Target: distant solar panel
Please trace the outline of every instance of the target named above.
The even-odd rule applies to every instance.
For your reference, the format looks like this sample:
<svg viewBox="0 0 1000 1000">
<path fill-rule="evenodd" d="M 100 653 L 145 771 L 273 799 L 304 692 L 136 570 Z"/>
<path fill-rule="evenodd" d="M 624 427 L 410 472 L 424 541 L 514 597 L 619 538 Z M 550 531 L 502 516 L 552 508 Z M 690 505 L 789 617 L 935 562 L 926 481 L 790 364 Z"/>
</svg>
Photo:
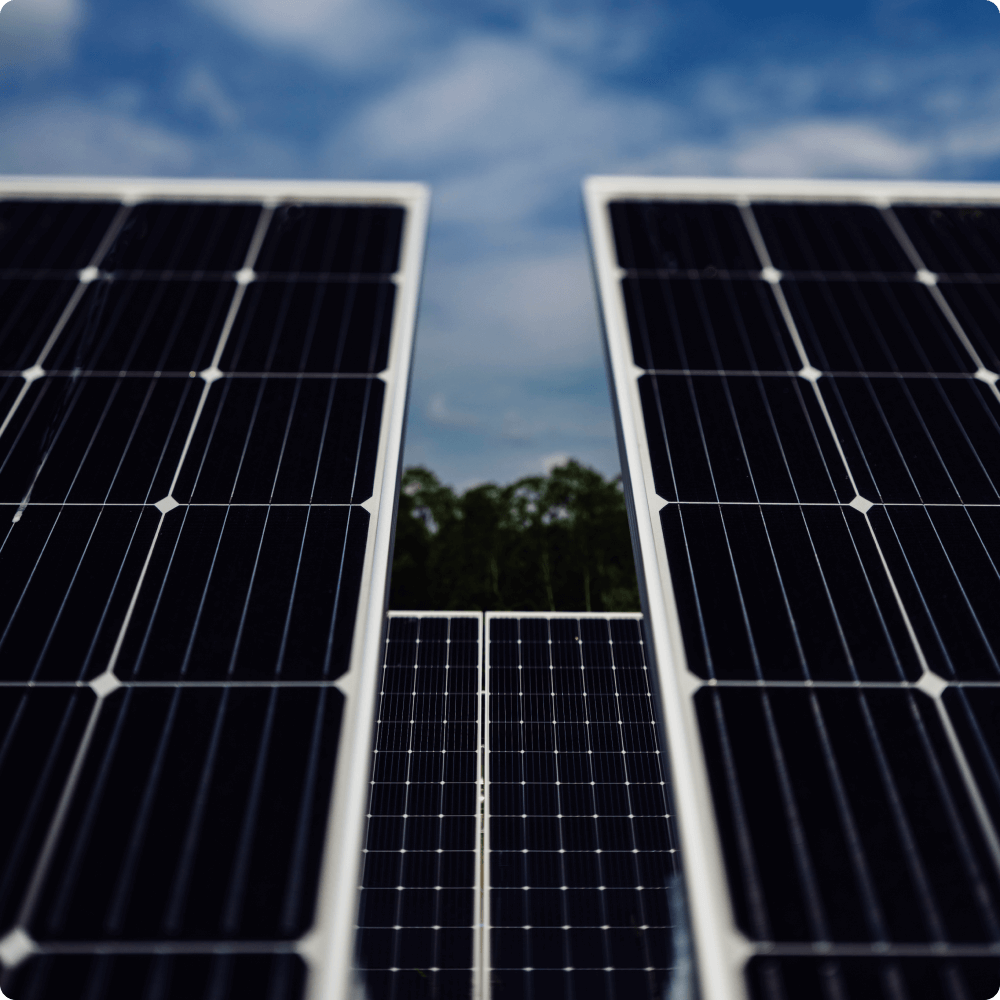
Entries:
<svg viewBox="0 0 1000 1000">
<path fill-rule="evenodd" d="M 482 613 L 390 612 L 378 707 L 359 918 L 358 963 L 364 995 L 373 999 L 483 996 L 480 952 L 482 881 L 481 819 L 482 761 Z"/>
<path fill-rule="evenodd" d="M 1000 190 L 996 186 L 592 178 L 585 194 L 629 508 L 666 729 L 700 988 L 706 1000 L 990 998 L 1000 985 L 1000 748 L 994 735 L 1000 663 L 995 607 L 1000 594 L 1000 358 L 995 287 L 1000 279 Z"/>
<path fill-rule="evenodd" d="M 67 181 L 9 178 L 0 181 L 0 506 L 6 525 L 0 544 L 0 772 L 5 796 L 0 861 L 0 949 L 4 991 L 18 1000 L 338 999 L 349 989 L 368 775 L 367 760 L 381 665 L 385 596 L 428 195 L 418 185 L 199 181 Z"/>
<path fill-rule="evenodd" d="M 490 994 L 496 998 L 653 998 L 691 996 L 676 872 L 676 849 L 639 614 L 486 613 L 488 717 L 486 788 L 488 961 Z"/>
</svg>

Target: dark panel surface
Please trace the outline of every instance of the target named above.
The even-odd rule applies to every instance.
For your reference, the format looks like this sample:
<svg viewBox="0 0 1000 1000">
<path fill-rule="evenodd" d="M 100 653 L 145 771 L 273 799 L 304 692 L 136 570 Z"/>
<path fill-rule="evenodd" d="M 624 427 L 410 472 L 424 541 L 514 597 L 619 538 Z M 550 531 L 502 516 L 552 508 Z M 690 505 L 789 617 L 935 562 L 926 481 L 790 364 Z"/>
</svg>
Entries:
<svg viewBox="0 0 1000 1000">
<path fill-rule="evenodd" d="M 110 202 L 49 200 L 42 201 L 12 200 L 0 202 L 0 269 L 79 269 L 88 265 L 119 206 Z"/>
<path fill-rule="evenodd" d="M 133 208 L 100 264 L 103 271 L 139 270 L 206 271 L 233 271 L 242 267 L 261 209 L 259 205 L 233 203 L 189 202 L 146 202 Z"/>
<path fill-rule="evenodd" d="M 18 279 L 0 280 L 0 369 L 18 371 L 28 368 L 34 364 L 77 285 L 76 279 Z"/>
<path fill-rule="evenodd" d="M 665 499 L 688 501 L 761 502 L 847 502 L 855 496 L 809 384 L 795 377 L 644 376 L 639 383 L 653 475 L 657 493 Z"/>
<path fill-rule="evenodd" d="M 754 939 L 790 941 L 909 942 L 990 942 L 1000 936 L 998 883 L 970 803 L 932 700 L 919 693 L 903 691 L 701 690 L 696 699 L 729 878 L 740 926 Z"/>
<path fill-rule="evenodd" d="M 112 693 L 105 704 L 31 929 L 38 939 L 82 940 L 221 939 L 276 940 L 298 936 L 309 926 L 315 897 L 343 700 L 336 689 L 131 689 Z"/>
<path fill-rule="evenodd" d="M 967 206 L 913 206 L 897 205 L 894 210 L 926 266 L 936 272 L 997 274 L 1000 270 L 1000 209 L 993 207 Z"/>
<path fill-rule="evenodd" d="M 10 926 L 17 917 L 22 896 L 34 870 L 45 834 L 72 764 L 77 747 L 95 703 L 95 698 L 89 690 L 34 690 L 3 688 L 0 692 L 0 785 L 3 789 L 5 822 L 0 827 L 0 918 L 4 927 Z"/>
<path fill-rule="evenodd" d="M 302 958 L 289 954 L 238 955 L 222 953 L 213 955 L 56 955 L 33 959 L 8 977 L 3 986 L 20 1000 L 67 1000 L 72 997 L 82 1000 L 299 1000 L 304 994 L 306 971 Z"/>
<path fill-rule="evenodd" d="M 206 280 L 202 281 L 102 280 L 90 284 L 55 349 L 46 360 L 46 368 L 58 370 L 79 369 L 85 371 L 197 371 L 209 365 L 236 286 L 232 281 Z"/>
<path fill-rule="evenodd" d="M 788 303 L 812 365 L 824 371 L 904 372 L 974 372 L 976 367 L 924 286 L 915 282 L 889 281 L 866 282 L 846 281 L 828 282 L 797 280 L 782 283 Z"/>
<path fill-rule="evenodd" d="M 256 266 L 258 272 L 279 272 L 357 274 L 389 274 L 397 271 L 404 212 L 401 208 L 387 207 L 285 205 L 278 209 L 263 244 Z"/>
<path fill-rule="evenodd" d="M 640 627 L 636 620 L 512 618 L 490 621 L 490 852 L 491 954 L 494 997 L 661 997 L 674 961 L 668 895 L 676 872 L 674 844 Z"/>
<path fill-rule="evenodd" d="M 992 504 L 1000 503 L 1000 405 L 987 384 L 967 379 L 823 378 L 820 387 L 861 496 L 881 503 Z"/>
<path fill-rule="evenodd" d="M 753 211 L 774 266 L 783 271 L 913 272 L 914 268 L 878 209 L 870 206 L 854 204 L 790 204 L 754 203 Z"/>
<path fill-rule="evenodd" d="M 758 270 L 760 265 L 736 206 L 715 203 L 683 203 L 629 202 L 621 201 L 609 205 L 620 267 L 628 269 L 647 270 Z"/>
<path fill-rule="evenodd" d="M 384 386 L 379 379 L 230 379 L 214 384 L 174 491 L 175 498 L 198 503 L 360 503 L 372 496 Z"/>
<path fill-rule="evenodd" d="M 354 507 L 219 507 L 176 508 L 164 520 L 122 648 L 118 675 L 142 679 L 195 680 L 255 679 L 328 680 L 340 676 L 348 666 L 369 524 L 368 511 Z"/>
<path fill-rule="evenodd" d="M 4 435 L 7 449 L 0 462 L 0 499 L 19 503 L 29 493 L 34 503 L 154 503 L 167 495 L 204 385 L 200 380 L 188 379 L 49 377 L 41 381 L 15 414 Z"/>
<path fill-rule="evenodd" d="M 864 517 L 854 510 L 835 506 L 669 505 L 660 514 L 673 575 L 676 598 L 690 668 L 702 677 L 753 680 L 917 680 L 921 669 Z"/>
<path fill-rule="evenodd" d="M 359 917 L 357 962 L 372 998 L 469 998 L 472 980 L 478 780 L 479 618 L 420 617 L 389 618 L 385 661 L 380 692 Z"/>
<path fill-rule="evenodd" d="M 996 958 L 880 958 L 876 957 L 824 958 L 752 958 L 748 970 L 748 983 L 752 1000 L 790 1000 L 794 998 L 831 997 L 848 1000 L 975 1000 L 993 997 L 1000 988 L 1000 961 Z"/>
<path fill-rule="evenodd" d="M 622 284 L 636 365 L 650 369 L 797 370 L 795 350 L 778 314 L 771 287 L 762 281 L 739 280 L 639 279 L 625 278 Z"/>
<path fill-rule="evenodd" d="M 944 678 L 996 680 L 1000 675 L 1000 627 L 995 610 L 1000 600 L 1000 507 L 917 507 L 895 506 L 871 511 L 870 518 L 896 584 L 909 611 L 914 628 L 930 667 Z"/>
<path fill-rule="evenodd" d="M 1000 301 L 1000 285 L 975 283 L 965 284 L 952 284 L 941 282 L 938 287 L 986 366 L 993 371 L 1000 371 Z"/>
<path fill-rule="evenodd" d="M 308 372 L 371 373 L 386 367 L 395 291 L 393 282 L 329 282 L 289 280 L 269 282 L 256 281 L 245 298 L 221 363 L 226 370 Z"/>
<path fill-rule="evenodd" d="M 17 509 L 13 506 L 0 507 L 5 536 L 0 549 L 0 681 L 71 681 L 88 679 L 103 671 L 111 654 L 159 520 L 159 512 L 145 507 L 71 507 L 28 505 L 16 525 L 11 521 Z"/>
</svg>

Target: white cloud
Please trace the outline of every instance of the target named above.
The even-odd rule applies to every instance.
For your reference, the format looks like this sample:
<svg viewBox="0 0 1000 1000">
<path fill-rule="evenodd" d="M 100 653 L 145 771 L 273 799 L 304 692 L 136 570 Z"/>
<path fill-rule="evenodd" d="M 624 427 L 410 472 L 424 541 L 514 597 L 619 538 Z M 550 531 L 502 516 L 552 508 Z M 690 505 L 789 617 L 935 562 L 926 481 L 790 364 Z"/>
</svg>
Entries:
<svg viewBox="0 0 1000 1000">
<path fill-rule="evenodd" d="M 330 138 L 328 160 L 337 164 L 435 175 L 435 218 L 450 221 L 521 221 L 563 193 L 567 181 L 646 149 L 650 136 L 662 136 L 670 119 L 661 102 L 626 94 L 609 94 L 588 84 L 587 77 L 530 42 L 476 37 L 462 41 L 430 71 L 404 82 L 363 109 L 349 126 Z"/>
<path fill-rule="evenodd" d="M 181 107 L 198 111 L 208 116 L 213 122 L 221 127 L 230 127 L 236 124 L 240 117 L 239 110 L 223 89 L 213 74 L 204 65 L 191 68 L 185 76 L 179 89 L 178 98 Z"/>
<path fill-rule="evenodd" d="M 83 0 L 14 0 L 0 7 L 0 66 L 19 65 L 38 68 L 70 59 L 74 39 L 85 18 Z"/>
<path fill-rule="evenodd" d="M 419 7 L 397 0 L 238 0 L 196 0 L 201 5 L 246 35 L 271 47 L 305 53 L 323 64 L 354 72 L 390 68 L 405 47 L 420 31 L 423 19 L 417 12 Z"/>
<path fill-rule="evenodd" d="M 0 117 L 0 133 L 5 138 L 0 148 L 0 171 L 16 173 L 142 174 L 177 174 L 189 172 L 195 161 L 196 146 L 191 140 L 138 117 L 135 113 L 115 107 L 108 108 L 74 99 L 59 99 L 39 104 L 27 104 L 7 109 Z"/>
<path fill-rule="evenodd" d="M 734 173 L 761 176 L 914 176 L 931 164 L 935 151 L 929 143 L 909 141 L 894 134 L 887 128 L 873 122 L 814 119 L 762 131 L 742 141 L 732 153 L 729 160 Z"/>
<path fill-rule="evenodd" d="M 480 418 L 472 413 L 457 411 L 450 408 L 443 393 L 437 393 L 431 397 L 425 411 L 426 417 L 430 422 L 441 426 L 462 427 L 477 427 L 480 423 Z"/>
</svg>

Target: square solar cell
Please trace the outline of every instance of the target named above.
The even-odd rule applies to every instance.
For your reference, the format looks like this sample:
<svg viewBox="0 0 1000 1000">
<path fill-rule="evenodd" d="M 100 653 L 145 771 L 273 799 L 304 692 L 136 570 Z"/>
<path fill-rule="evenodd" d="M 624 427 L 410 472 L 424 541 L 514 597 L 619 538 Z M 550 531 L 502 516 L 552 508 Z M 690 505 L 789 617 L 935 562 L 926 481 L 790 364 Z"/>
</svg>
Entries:
<svg viewBox="0 0 1000 1000">
<path fill-rule="evenodd" d="M 360 503 L 372 495 L 385 388 L 380 379 L 226 379 L 213 385 L 174 490 L 177 500 L 188 498 L 195 503 Z"/>
<path fill-rule="evenodd" d="M 255 282 L 244 299 L 221 363 L 225 370 L 306 372 L 371 373 L 380 371 L 386 367 L 396 285 L 391 282 L 328 282 L 289 280 Z"/>
<path fill-rule="evenodd" d="M 170 371 L 186 373 L 208 367 L 237 285 L 230 280 L 172 281 L 106 279 L 91 283 L 54 349 L 46 358 L 46 367 L 51 370 L 118 371 Z"/>
<path fill-rule="evenodd" d="M 981 205 L 895 205 L 894 210 L 926 266 L 936 272 L 966 274 L 974 273 L 996 275 L 1000 270 L 1000 209 Z"/>
<path fill-rule="evenodd" d="M 1000 284 L 963 284 L 940 282 L 938 287 L 947 304 L 953 311 L 973 346 L 989 369 L 1000 372 Z"/>
<path fill-rule="evenodd" d="M 639 385 L 656 493 L 665 499 L 685 501 L 760 502 L 847 502 L 856 495 L 825 427 L 825 419 L 807 382 L 794 377 L 749 377 L 665 376 L 643 376 Z"/>
<path fill-rule="evenodd" d="M 871 206 L 855 204 L 779 204 L 760 202 L 753 204 L 753 211 L 774 266 L 784 271 L 855 272 L 896 272 L 913 273 L 915 269 L 879 210 Z"/>
<path fill-rule="evenodd" d="M 119 676 L 147 680 L 242 680 L 249 679 L 330 680 L 347 670 L 369 523 L 368 511 L 346 506 L 322 507 L 218 506 L 178 508 L 168 514 L 157 537 L 121 650 Z"/>
<path fill-rule="evenodd" d="M 9 278 L 0 280 L 0 370 L 21 371 L 32 366 L 49 339 L 60 316 L 78 286 L 77 280 Z"/>
<path fill-rule="evenodd" d="M 748 280 L 627 279 L 622 284 L 632 337 L 632 348 L 636 364 L 648 369 L 677 369 L 796 370 L 800 367 L 793 344 L 779 319 L 773 293 L 765 282 Z"/>
<path fill-rule="evenodd" d="M 704 678 L 756 680 L 916 680 L 921 670 L 865 519 L 855 510 L 837 506 L 701 505 L 666 506 L 661 514 L 666 549 L 674 565 L 677 602 L 690 668 Z"/>
<path fill-rule="evenodd" d="M 176 955 L 152 954 L 50 955 L 30 960 L 3 984 L 16 996 L 25 1000 L 64 1000 L 68 997 L 101 997 L 105 1000 L 299 1000 L 304 996 L 306 969 L 301 957 L 289 954 L 235 954 L 222 952 L 213 954 Z"/>
<path fill-rule="evenodd" d="M 345 206 L 332 207 L 289 204 L 279 208 L 262 246 L 256 267 L 260 272 L 356 274 L 392 274 L 398 269 L 399 251 L 404 212 L 397 207 Z"/>
<path fill-rule="evenodd" d="M 761 266 L 736 206 L 697 202 L 664 204 L 621 201 L 608 206 L 614 228 L 618 260 L 621 267 L 631 270 L 757 271 Z"/>
<path fill-rule="evenodd" d="M 871 522 L 894 581 L 908 609 L 920 647 L 931 668 L 946 679 L 993 680 L 1000 678 L 1000 637 L 994 610 L 1000 597 L 1000 507 L 898 506 L 873 509 Z"/>
<path fill-rule="evenodd" d="M 34 503 L 154 503 L 167 496 L 200 398 L 203 383 L 190 379 L 49 377 L 39 381 L 14 416 L 6 432 L 8 451 L 0 462 L 0 499 L 18 503 L 29 496 Z"/>
<path fill-rule="evenodd" d="M 85 681 L 102 672 L 110 658 L 160 518 L 153 508 L 137 506 L 92 506 L 70 507 L 31 504 L 14 524 L 15 506 L 0 506 L 5 538 L 0 546 L 0 681 Z"/>
<path fill-rule="evenodd" d="M 995 504 L 1000 502 L 1000 404 L 987 384 L 967 379 L 825 378 L 818 383 L 859 493 L 874 502 L 893 503 Z"/>
<path fill-rule="evenodd" d="M 922 693 L 886 690 L 858 692 L 778 689 L 764 692 L 745 690 L 704 690 L 695 696 L 738 921 L 757 940 L 875 942 L 988 942 L 996 939 L 1000 890 L 972 806 L 933 702 Z"/>
<path fill-rule="evenodd" d="M 976 365 L 934 301 L 930 291 L 920 283 L 893 281 L 863 282 L 850 281 L 828 282 L 797 280 L 781 284 L 811 364 L 823 371 L 900 372 L 974 372 Z"/>
<path fill-rule="evenodd" d="M 30 925 L 39 940 L 279 940 L 299 936 L 311 923 L 344 696 L 334 689 L 270 689 L 129 689 L 110 694 L 103 707 L 58 847 Z"/>
<path fill-rule="evenodd" d="M 0 200 L 0 269 L 21 270 L 75 270 L 88 266 L 119 208 L 118 204 L 106 201 L 50 200 Z"/>
<path fill-rule="evenodd" d="M 251 204 L 170 201 L 166 202 L 146 202 L 133 208 L 100 263 L 102 271 L 235 271 L 242 267 L 261 211 L 260 206 Z"/>
</svg>

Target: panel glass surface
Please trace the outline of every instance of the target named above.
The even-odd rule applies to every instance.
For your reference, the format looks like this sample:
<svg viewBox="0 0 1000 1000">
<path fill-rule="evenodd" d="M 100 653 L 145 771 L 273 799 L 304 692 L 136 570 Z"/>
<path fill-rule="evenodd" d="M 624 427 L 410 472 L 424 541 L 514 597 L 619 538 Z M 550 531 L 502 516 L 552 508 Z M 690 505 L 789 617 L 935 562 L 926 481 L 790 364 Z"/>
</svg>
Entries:
<svg viewBox="0 0 1000 1000">
<path fill-rule="evenodd" d="M 653 200 L 607 202 L 621 299 L 603 303 L 613 349 L 624 348 L 628 394 L 617 401 L 621 414 L 640 416 L 639 446 L 648 450 L 648 465 L 631 471 L 634 488 L 657 494 L 649 509 L 667 561 L 645 551 L 646 573 L 667 572 L 696 714 L 735 924 L 766 953 L 750 961 L 742 987 L 753 1000 L 990 997 L 1000 988 L 1000 753 L 994 732 L 1000 711 L 1000 639 L 993 610 L 1000 599 L 1000 399 L 998 209 L 988 205 L 875 206 L 861 201 L 738 201 Z M 719 271 L 744 257 L 748 245 L 758 261 L 736 275 Z"/>
<path fill-rule="evenodd" d="M 410 618 L 403 613 L 389 618 L 378 710 L 359 913 L 357 961 L 365 996 L 374 1000 L 402 1000 L 406 998 L 467 998 L 472 996 L 478 851 L 476 841 L 479 800 L 480 735 L 479 712 L 481 679 L 480 616 L 430 615 Z"/>
<path fill-rule="evenodd" d="M 489 873 L 491 989 L 493 997 L 661 998 L 678 965 L 678 939 L 672 930 L 680 898 L 676 877 L 676 842 L 669 809 L 665 762 L 661 758 L 641 626 L 636 617 L 489 617 Z"/>
<path fill-rule="evenodd" d="M 304 204 L 165 199 L 134 204 L 53 199 L 0 201 L 0 587 L 0 779 L 6 792 L 0 844 L 0 986 L 16 1000 L 78 997 L 90 1000 L 302 1000 L 310 972 L 298 946 L 316 919 L 339 745 L 349 704 L 335 684 L 350 668 L 378 511 L 376 469 L 394 383 L 389 360 L 405 209 L 394 205 Z"/>
</svg>

